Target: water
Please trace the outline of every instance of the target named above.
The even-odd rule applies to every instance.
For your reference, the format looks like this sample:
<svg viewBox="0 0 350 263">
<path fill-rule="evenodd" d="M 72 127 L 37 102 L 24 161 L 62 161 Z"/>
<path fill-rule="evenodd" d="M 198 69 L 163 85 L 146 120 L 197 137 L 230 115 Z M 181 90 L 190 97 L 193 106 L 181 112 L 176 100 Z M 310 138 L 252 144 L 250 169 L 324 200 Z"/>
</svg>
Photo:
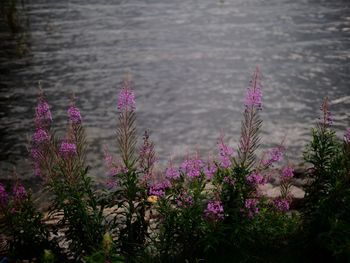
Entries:
<svg viewBox="0 0 350 263">
<path fill-rule="evenodd" d="M 33 0 L 25 2 L 22 14 L 28 21 L 20 37 L 11 35 L 3 22 L 0 28 L 0 119 L 1 169 L 6 171 L 16 164 L 18 173 L 24 176 L 31 176 L 26 150 L 27 138 L 34 130 L 33 118 L 38 83 L 40 79 L 53 112 L 54 124 L 62 136 L 65 130 L 67 105 L 72 90 L 78 99 L 77 104 L 81 109 L 88 134 L 90 146 L 89 163 L 92 167 L 92 174 L 101 179 L 104 175 L 102 156 L 104 144 L 108 144 L 111 151 L 116 152 L 115 130 L 117 118 L 116 100 L 121 81 L 126 72 L 131 71 L 136 86 L 138 131 L 150 129 L 161 161 L 165 165 L 167 159 L 198 149 L 204 156 L 214 150 L 221 131 L 225 132 L 227 138 L 233 146 L 238 142 L 244 93 L 256 65 L 260 66 L 263 73 L 264 95 L 262 149 L 278 144 L 285 138 L 285 144 L 288 148 L 289 160 L 299 162 L 302 148 L 309 138 L 310 128 L 317 119 L 322 98 L 328 96 L 333 103 L 332 110 L 335 117 L 335 128 L 340 136 L 349 125 L 350 87 L 350 2 L 337 0 L 332 1 L 300 0 L 191 0 L 109 0 L 95 1 L 79 0 L 71 1 Z"/>
</svg>

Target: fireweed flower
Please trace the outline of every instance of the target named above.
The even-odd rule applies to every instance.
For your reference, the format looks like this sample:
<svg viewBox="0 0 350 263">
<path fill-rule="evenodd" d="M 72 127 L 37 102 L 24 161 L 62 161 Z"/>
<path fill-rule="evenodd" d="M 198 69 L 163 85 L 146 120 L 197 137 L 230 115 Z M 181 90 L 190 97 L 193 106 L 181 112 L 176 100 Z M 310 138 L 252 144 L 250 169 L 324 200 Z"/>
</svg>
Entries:
<svg viewBox="0 0 350 263">
<path fill-rule="evenodd" d="M 245 106 L 248 107 L 256 107 L 257 109 L 261 109 L 262 107 L 262 90 L 260 86 L 256 85 L 256 86 L 248 88 L 246 93 L 245 100 Z"/>
<path fill-rule="evenodd" d="M 128 83 L 126 83 L 123 87 L 119 94 L 118 99 L 118 110 L 122 111 L 126 110 L 134 110 L 136 107 L 134 91 L 130 88 L 130 84 Z"/>
<path fill-rule="evenodd" d="M 294 169 L 292 167 L 286 166 L 288 167 L 284 167 L 282 170 L 282 179 L 285 180 L 290 180 L 294 175 Z"/>
<path fill-rule="evenodd" d="M 247 176 L 246 179 L 250 184 L 255 185 L 261 185 L 266 183 L 266 181 L 264 177 L 264 176 L 259 173 L 255 172 L 253 172 Z"/>
<path fill-rule="evenodd" d="M 217 171 L 217 169 L 216 165 L 212 162 L 208 162 L 205 166 L 203 170 L 204 174 L 205 174 L 207 179 L 210 180 L 212 179 L 214 175 Z"/>
<path fill-rule="evenodd" d="M 184 161 L 181 165 L 181 170 L 191 179 L 198 178 L 201 174 L 201 169 L 203 168 L 204 164 L 204 163 L 200 158 L 199 160 L 197 156 L 196 158 L 192 159 L 188 159 Z"/>
<path fill-rule="evenodd" d="M 290 207 L 290 203 L 287 199 L 279 198 L 275 198 L 277 199 L 273 200 L 273 204 L 276 209 L 280 211 L 285 212 L 289 211 Z"/>
<path fill-rule="evenodd" d="M 77 148 L 75 143 L 70 143 L 66 141 L 62 141 L 59 149 L 59 153 L 61 157 L 65 158 L 69 158 L 74 156 L 77 155 Z"/>
<path fill-rule="evenodd" d="M 166 181 L 162 182 L 156 183 L 151 186 L 149 190 L 149 195 L 152 195 L 160 197 L 164 197 L 165 195 L 165 190 L 169 188 L 170 188 L 171 185 L 169 181 Z"/>
<path fill-rule="evenodd" d="M 165 175 L 167 179 L 174 180 L 178 179 L 179 177 L 180 179 L 180 174 L 179 170 L 173 167 L 171 163 L 170 166 L 167 168 L 166 169 Z"/>
<path fill-rule="evenodd" d="M 220 166 L 225 169 L 230 167 L 231 165 L 231 159 L 234 155 L 235 152 L 234 152 L 233 148 L 232 148 L 224 143 L 224 139 L 223 136 L 221 136 L 218 143 L 219 153 Z"/>
<path fill-rule="evenodd" d="M 13 197 L 15 201 L 19 202 L 23 200 L 27 197 L 27 194 L 25 189 L 23 185 L 19 184 L 16 184 L 13 188 Z"/>
<path fill-rule="evenodd" d="M 52 117 L 50 109 L 48 104 L 43 98 L 39 98 L 39 102 L 36 108 L 36 116 L 35 121 L 36 123 L 39 127 L 51 124 L 52 120 Z"/>
<path fill-rule="evenodd" d="M 176 198 L 176 202 L 177 206 L 182 207 L 188 207 L 192 205 L 193 204 L 193 200 L 192 196 L 185 192 L 183 192 Z"/>
<path fill-rule="evenodd" d="M 68 110 L 67 112 L 68 112 L 69 119 L 72 123 L 76 124 L 80 124 L 82 121 L 82 119 L 80 111 L 75 105 L 71 105 Z"/>
<path fill-rule="evenodd" d="M 7 206 L 8 202 L 8 193 L 7 193 L 5 188 L 3 184 L 0 183 L 0 208 L 3 208 Z"/>
<path fill-rule="evenodd" d="M 37 129 L 33 135 L 33 138 L 32 139 L 34 144 L 39 145 L 43 143 L 48 141 L 49 140 L 49 136 L 47 132 L 44 129 L 40 128 L 38 129 Z"/>
<path fill-rule="evenodd" d="M 209 201 L 205 210 L 204 209 L 204 214 L 207 219 L 215 221 L 223 220 L 224 218 L 224 209 L 221 201 Z"/>
<path fill-rule="evenodd" d="M 276 147 L 272 149 L 268 152 L 268 159 L 264 160 L 263 163 L 265 166 L 269 166 L 276 162 L 281 161 L 283 158 L 284 148 L 280 146 L 281 147 Z"/>
<path fill-rule="evenodd" d="M 242 211 L 245 211 L 247 214 L 248 218 L 252 218 L 260 212 L 258 205 L 259 203 L 258 199 L 257 199 L 251 198 L 253 199 L 246 199 L 244 205 L 245 209 Z"/>
</svg>

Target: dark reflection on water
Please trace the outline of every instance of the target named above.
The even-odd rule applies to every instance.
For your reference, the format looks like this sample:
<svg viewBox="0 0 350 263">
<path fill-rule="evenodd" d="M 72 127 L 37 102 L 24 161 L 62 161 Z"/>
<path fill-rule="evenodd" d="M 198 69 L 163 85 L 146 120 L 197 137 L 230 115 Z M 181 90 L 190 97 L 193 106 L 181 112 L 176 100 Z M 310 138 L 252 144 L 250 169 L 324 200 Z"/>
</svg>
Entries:
<svg viewBox="0 0 350 263">
<path fill-rule="evenodd" d="M 26 139 L 33 131 L 33 120 L 38 80 L 41 80 L 52 109 L 56 126 L 63 135 L 66 109 L 71 91 L 75 92 L 86 124 L 90 146 L 89 162 L 97 177 L 104 176 L 102 157 L 103 144 L 109 144 L 112 151 L 116 151 L 115 129 L 117 116 L 116 99 L 120 81 L 127 70 L 132 72 L 136 86 L 139 133 L 149 128 L 162 161 L 197 148 L 205 155 L 214 149 L 221 130 L 225 131 L 232 145 L 236 144 L 239 134 L 243 98 L 250 76 L 256 65 L 260 65 L 264 76 L 263 147 L 274 145 L 287 136 L 285 143 L 289 150 L 289 158 L 294 161 L 300 160 L 299 152 L 309 137 L 310 128 L 317 118 L 322 97 L 329 96 L 333 102 L 332 108 L 335 118 L 335 127 L 340 135 L 349 124 L 350 88 L 350 2 L 337 0 L 332 1 L 290 0 L 205 0 L 197 1 L 163 0 L 76 1 L 31 0 L 25 7 L 30 24 L 25 44 L 31 53 L 21 58 L 12 55 L 15 44 L 14 37 L 7 33 L 5 25 L 1 27 L 0 80 L 0 135 L 1 149 L 0 158 L 2 169 L 7 170 L 15 163 L 19 172 L 28 175 L 29 164 L 26 160 Z"/>
</svg>

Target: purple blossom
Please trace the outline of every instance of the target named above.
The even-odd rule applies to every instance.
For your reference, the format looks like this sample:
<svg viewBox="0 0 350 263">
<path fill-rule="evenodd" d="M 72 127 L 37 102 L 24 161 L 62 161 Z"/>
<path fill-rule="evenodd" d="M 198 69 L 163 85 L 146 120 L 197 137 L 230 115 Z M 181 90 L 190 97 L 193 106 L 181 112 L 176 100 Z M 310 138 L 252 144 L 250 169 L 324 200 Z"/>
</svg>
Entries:
<svg viewBox="0 0 350 263">
<path fill-rule="evenodd" d="M 226 175 L 223 179 L 223 182 L 229 185 L 234 186 L 235 184 L 235 179 L 233 179 L 227 176 Z"/>
<path fill-rule="evenodd" d="M 212 162 L 208 162 L 205 166 L 203 170 L 204 174 L 205 174 L 207 179 L 210 180 L 212 179 L 214 175 L 217 171 L 217 169 L 216 165 Z"/>
<path fill-rule="evenodd" d="M 197 178 L 201 175 L 201 169 L 203 168 L 204 164 L 204 163 L 200 158 L 199 160 L 197 156 L 196 158 L 192 159 L 188 159 L 184 161 L 181 165 L 181 169 L 190 179 Z"/>
<path fill-rule="evenodd" d="M 277 198 L 274 201 L 273 199 L 273 204 L 277 210 L 284 212 L 285 212 L 289 211 L 290 207 L 290 203 L 287 199 Z"/>
<path fill-rule="evenodd" d="M 37 129 L 33 135 L 33 138 L 32 139 L 34 144 L 39 145 L 43 143 L 48 141 L 49 140 L 49 136 L 47 132 L 44 129 L 40 128 L 38 129 Z"/>
<path fill-rule="evenodd" d="M 45 126 L 51 124 L 52 120 L 52 117 L 50 109 L 48 104 L 44 99 L 40 98 L 39 101 L 39 102 L 36 108 L 36 122 L 39 127 Z"/>
<path fill-rule="evenodd" d="M 23 185 L 19 184 L 16 184 L 13 189 L 13 197 L 16 202 L 19 202 L 23 200 L 27 197 L 27 194 L 25 189 Z"/>
<path fill-rule="evenodd" d="M 232 163 L 231 164 L 231 159 L 234 155 L 235 154 L 234 149 L 224 143 L 224 139 L 223 136 L 221 136 L 218 143 L 219 150 L 219 154 L 220 166 L 225 169 L 230 167 Z"/>
<path fill-rule="evenodd" d="M 170 166 L 167 168 L 166 169 L 165 175 L 167 179 L 174 180 L 178 179 L 179 177 L 180 179 L 180 174 L 179 170 L 173 167 L 171 163 Z"/>
<path fill-rule="evenodd" d="M 250 184 L 255 185 L 261 185 L 266 183 L 266 181 L 264 177 L 264 176 L 259 173 L 255 172 L 253 172 L 247 176 L 246 179 Z"/>
<path fill-rule="evenodd" d="M 60 156 L 64 158 L 69 158 L 74 156 L 77 155 L 77 148 L 75 143 L 70 143 L 66 141 L 63 141 L 61 144 L 59 151 Z"/>
<path fill-rule="evenodd" d="M 80 124 L 82 121 L 82 119 L 80 111 L 75 105 L 71 105 L 68 110 L 67 112 L 68 112 L 69 119 L 72 123 L 76 124 Z"/>
<path fill-rule="evenodd" d="M 350 143 L 350 128 L 347 128 L 346 132 L 344 136 L 345 141 L 348 143 Z"/>
<path fill-rule="evenodd" d="M 0 183 L 0 208 L 3 208 L 7 206 L 8 202 L 8 193 L 7 193 L 5 188 L 3 184 Z"/>
<path fill-rule="evenodd" d="M 286 168 L 285 166 L 282 170 L 282 178 L 283 180 L 287 180 L 291 179 L 294 175 L 294 169 L 292 167 L 288 166 Z"/>
<path fill-rule="evenodd" d="M 248 218 L 252 218 L 256 215 L 259 214 L 260 211 L 258 206 L 259 202 L 258 199 L 252 198 L 250 199 L 246 199 L 244 205 L 246 214 L 247 213 Z"/>
<path fill-rule="evenodd" d="M 193 200 L 192 196 L 185 192 L 183 192 L 176 198 L 176 202 L 177 206 L 182 207 L 188 207 L 192 205 L 193 204 Z"/>
<path fill-rule="evenodd" d="M 270 150 L 268 154 L 269 154 L 268 159 L 263 161 L 263 163 L 265 166 L 269 166 L 276 162 L 281 161 L 283 158 L 284 149 L 281 145 L 280 147 L 276 147 Z"/>
<path fill-rule="evenodd" d="M 245 100 L 245 106 L 248 107 L 256 107 L 257 109 L 261 109 L 262 107 L 262 91 L 260 86 L 254 86 L 256 87 L 252 87 L 248 88 L 246 93 Z"/>
<path fill-rule="evenodd" d="M 209 201 L 206 208 L 204 212 L 206 218 L 210 220 L 216 221 L 223 220 L 224 218 L 224 209 L 221 201 Z"/>
<path fill-rule="evenodd" d="M 134 110 L 136 107 L 134 91 L 129 87 L 129 83 L 126 83 L 120 92 L 118 98 L 118 110 L 122 111 L 126 110 L 126 111 L 130 110 Z"/>
<path fill-rule="evenodd" d="M 159 182 L 152 185 L 149 190 L 149 195 L 152 195 L 160 197 L 164 197 L 165 195 L 165 190 L 169 188 L 170 188 L 171 185 L 169 181 L 165 180 L 167 181 L 161 182 Z"/>
</svg>

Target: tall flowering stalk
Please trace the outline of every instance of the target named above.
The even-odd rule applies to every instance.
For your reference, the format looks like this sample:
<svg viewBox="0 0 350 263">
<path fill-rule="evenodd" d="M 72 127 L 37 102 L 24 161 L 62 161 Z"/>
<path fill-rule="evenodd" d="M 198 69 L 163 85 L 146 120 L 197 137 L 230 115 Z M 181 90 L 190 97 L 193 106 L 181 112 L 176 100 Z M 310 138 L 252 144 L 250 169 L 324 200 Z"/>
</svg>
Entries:
<svg viewBox="0 0 350 263">
<path fill-rule="evenodd" d="M 244 118 L 242 122 L 240 143 L 238 150 L 238 160 L 241 167 L 251 168 L 255 161 L 254 151 L 258 148 L 259 144 L 259 133 L 262 123 L 262 121 L 259 116 L 259 112 L 262 108 L 262 90 L 260 71 L 258 67 L 257 67 L 254 73 L 249 87 L 246 92 L 245 105 Z"/>
<path fill-rule="evenodd" d="M 123 161 L 125 165 L 128 169 L 132 168 L 135 164 L 137 160 L 135 156 L 136 146 L 137 141 L 135 120 L 136 120 L 135 110 L 136 108 L 135 98 L 133 90 L 133 84 L 130 79 L 125 79 L 122 84 L 122 88 L 119 94 L 118 101 L 119 119 L 119 123 L 117 129 L 117 140 L 120 153 Z"/>
</svg>

